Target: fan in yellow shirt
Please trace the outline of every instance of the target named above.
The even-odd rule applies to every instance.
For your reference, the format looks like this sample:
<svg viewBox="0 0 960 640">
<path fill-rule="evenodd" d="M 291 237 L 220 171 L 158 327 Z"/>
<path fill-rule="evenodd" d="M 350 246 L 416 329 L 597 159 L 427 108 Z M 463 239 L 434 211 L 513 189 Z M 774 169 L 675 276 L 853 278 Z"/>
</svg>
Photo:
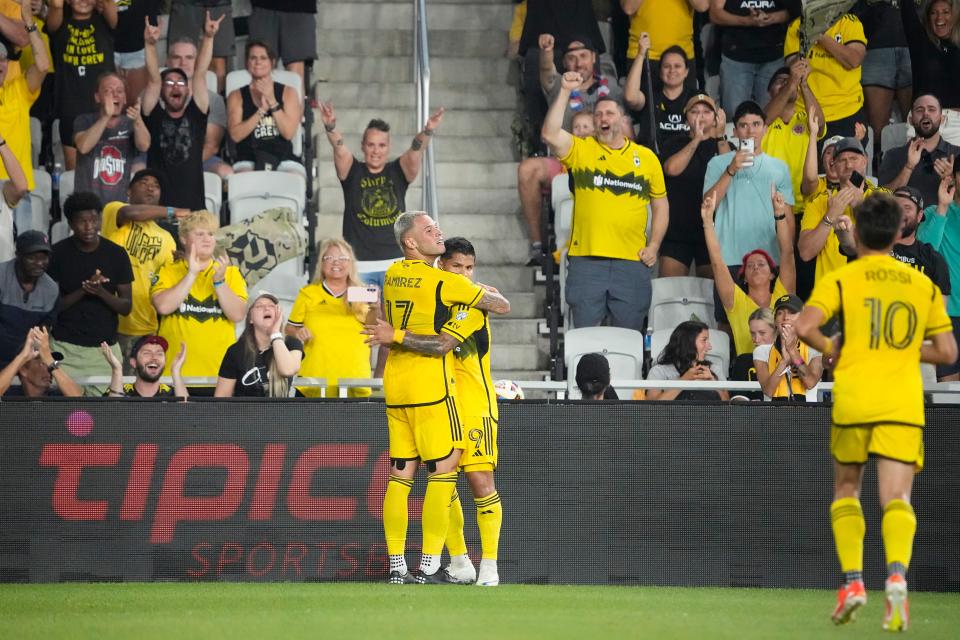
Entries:
<svg viewBox="0 0 960 640">
<path fill-rule="evenodd" d="M 659 61 L 662 52 L 671 46 L 678 45 L 684 50 L 689 61 L 694 59 L 693 34 L 693 22 L 694 12 L 703 12 L 709 10 L 709 0 L 620 0 L 621 7 L 627 15 L 631 16 L 627 57 L 630 61 L 637 57 L 639 36 L 645 32 L 650 34 L 651 42 L 649 57 L 651 61 Z"/>
</svg>

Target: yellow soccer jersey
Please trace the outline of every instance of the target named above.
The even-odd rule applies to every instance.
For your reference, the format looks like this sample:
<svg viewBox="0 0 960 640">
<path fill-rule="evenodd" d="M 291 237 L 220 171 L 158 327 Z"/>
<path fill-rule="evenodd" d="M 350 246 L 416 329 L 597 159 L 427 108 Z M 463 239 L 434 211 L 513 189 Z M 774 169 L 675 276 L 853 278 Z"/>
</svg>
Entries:
<svg viewBox="0 0 960 640">
<path fill-rule="evenodd" d="M 460 305 L 451 309 L 450 318 L 442 329 L 448 333 L 466 337 L 454 350 L 455 362 L 456 396 L 464 417 L 490 417 L 497 421 L 498 413 L 496 396 L 493 386 L 490 369 L 491 335 L 487 313 L 483 311 Z"/>
<path fill-rule="evenodd" d="M 847 264 L 847 258 L 840 253 L 840 245 L 839 240 L 835 232 L 831 231 L 824 246 L 816 257 L 815 281 L 819 281 L 822 277 Z M 828 209 L 828 204 L 830 193 L 824 190 L 808 202 L 801 221 L 801 231 L 811 230 L 816 228 L 821 222 Z M 877 191 L 887 191 L 873 185 L 868 182 L 865 191 L 865 197 Z M 855 222 L 855 216 L 853 208 L 849 207 L 843 212 Z"/>
<path fill-rule="evenodd" d="M 646 0 L 631 18 L 629 33 L 628 51 L 627 55 L 628 59 L 634 59 L 638 52 L 638 38 L 644 32 L 648 32 L 651 40 L 651 47 L 648 55 L 651 60 L 659 60 L 664 50 L 674 45 L 679 45 L 684 51 L 689 61 L 694 58 L 693 37 L 693 10 L 687 0 Z"/>
<path fill-rule="evenodd" d="M 842 322 L 843 344 L 835 373 L 833 423 L 838 426 L 892 424 L 924 426 L 922 381 L 920 370 L 920 348 L 923 340 L 937 334 L 951 331 L 952 327 L 939 289 L 923 274 L 889 256 L 871 256 L 860 258 L 817 282 L 807 304 L 820 309 L 829 318 L 838 315 Z"/>
<path fill-rule="evenodd" d="M 173 313 L 160 318 L 159 335 L 168 341 L 171 353 L 177 354 L 181 342 L 187 343 L 187 354 L 182 374 L 186 376 L 217 377 L 225 351 L 236 341 L 235 324 L 225 316 L 215 295 L 213 281 L 214 266 L 212 264 L 199 274 L 186 298 Z M 186 276 L 188 269 L 186 261 L 181 260 L 163 265 L 151 291 L 152 295 L 173 287 Z M 228 287 L 243 300 L 247 299 L 246 284 L 239 270 L 234 265 L 226 269 L 224 286 Z M 173 358 L 168 357 L 163 375 L 169 375 Z"/>
<path fill-rule="evenodd" d="M 10 60 L 6 78 L 0 87 L 0 129 L 9 148 L 18 159 L 27 160 L 19 162 L 27 180 L 28 189 L 32 190 L 36 187 L 31 159 L 30 108 L 39 96 L 39 92 L 30 92 L 26 79 L 22 74 L 12 79 L 10 73 L 16 66 L 16 62 Z M 0 179 L 5 180 L 9 178 L 6 168 L 0 162 Z"/>
<path fill-rule="evenodd" d="M 383 290 L 384 306 L 388 322 L 394 327 L 422 335 L 437 335 L 443 331 L 462 341 L 465 337 L 458 335 L 453 329 L 445 327 L 451 306 L 461 304 L 474 307 L 483 297 L 484 289 L 463 276 L 434 268 L 422 261 L 405 259 L 394 263 L 386 271 Z M 387 360 L 384 376 L 385 401 L 388 407 L 404 407 L 429 405 L 443 402 L 455 387 L 453 355 L 452 351 L 441 357 L 424 355 L 404 349 L 402 345 L 393 345 Z"/>
<path fill-rule="evenodd" d="M 135 336 L 155 334 L 159 324 L 156 312 L 151 301 L 151 288 L 157 280 L 161 266 L 173 261 L 173 253 L 177 246 L 170 233 L 163 229 L 155 221 L 141 222 L 131 222 L 117 227 L 117 212 L 126 204 L 121 202 L 110 202 L 102 210 L 101 233 L 104 237 L 125 248 L 129 256 L 134 275 L 132 286 L 132 308 L 130 314 L 119 318 L 118 333 Z"/>
<path fill-rule="evenodd" d="M 826 122 L 838 120 L 854 114 L 862 107 L 864 100 L 863 90 L 861 84 L 861 66 L 848 70 L 819 44 L 814 44 L 807 56 L 810 61 L 811 72 L 808 77 L 808 85 L 822 107 Z M 827 30 L 826 34 L 840 44 L 860 43 L 866 46 L 867 41 L 862 24 L 858 18 L 851 14 L 844 14 Z M 800 18 L 796 18 L 790 25 L 787 32 L 784 47 L 784 58 L 799 53 L 800 48 L 799 37 Z M 797 108 L 803 108 L 802 92 L 797 99 Z"/>
<path fill-rule="evenodd" d="M 786 163 L 792 178 L 793 191 L 795 199 L 794 210 L 795 214 L 800 215 L 804 209 L 805 201 L 801 191 L 804 164 L 809 142 L 809 131 L 807 123 L 808 117 L 806 112 L 800 109 L 796 109 L 793 116 L 787 124 L 779 117 L 769 126 L 762 140 L 762 150 L 766 154 L 779 159 Z M 825 134 L 825 127 L 821 133 L 821 139 Z"/>
<path fill-rule="evenodd" d="M 629 141 L 620 149 L 612 149 L 600 143 L 594 137 L 582 138 L 574 137 L 570 150 L 560 161 L 572 174 L 574 182 L 574 205 L 573 226 L 569 247 L 569 255 L 600 257 L 639 261 L 638 251 L 646 246 L 647 205 L 651 200 L 666 197 L 666 192 L 662 167 L 658 158 L 650 149 Z"/>
<path fill-rule="evenodd" d="M 313 336 L 304 344 L 304 358 L 298 375 L 302 377 L 322 377 L 328 380 L 327 397 L 337 397 L 338 390 L 336 382 L 340 378 L 371 378 L 370 347 L 364 343 L 363 326 L 363 314 L 359 318 L 343 297 L 335 297 L 322 283 L 306 285 L 299 292 L 289 316 L 289 324 L 298 327 L 306 327 Z M 369 396 L 371 392 L 369 388 L 351 389 L 351 397 Z M 319 388 L 302 388 L 302 392 L 308 396 L 319 396 Z"/>
</svg>

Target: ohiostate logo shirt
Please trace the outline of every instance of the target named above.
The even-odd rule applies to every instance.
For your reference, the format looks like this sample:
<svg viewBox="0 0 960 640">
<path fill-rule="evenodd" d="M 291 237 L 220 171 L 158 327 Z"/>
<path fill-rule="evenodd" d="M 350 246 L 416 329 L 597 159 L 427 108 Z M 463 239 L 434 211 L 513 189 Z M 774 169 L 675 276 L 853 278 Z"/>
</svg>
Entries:
<svg viewBox="0 0 960 640">
<path fill-rule="evenodd" d="M 94 173 L 95 179 L 107 186 L 116 186 L 123 180 L 125 172 L 126 160 L 121 153 L 119 149 L 112 145 L 104 145 L 101 148 L 99 157 L 95 158 L 94 165 Z"/>
</svg>

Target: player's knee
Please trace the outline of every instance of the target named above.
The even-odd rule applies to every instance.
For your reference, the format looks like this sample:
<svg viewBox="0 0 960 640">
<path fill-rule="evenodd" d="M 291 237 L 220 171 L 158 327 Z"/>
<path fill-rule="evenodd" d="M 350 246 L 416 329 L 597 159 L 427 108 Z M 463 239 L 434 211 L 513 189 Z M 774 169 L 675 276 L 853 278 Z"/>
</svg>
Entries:
<svg viewBox="0 0 960 640">
<path fill-rule="evenodd" d="M 493 494 L 496 490 L 493 471 L 476 471 L 467 473 L 467 477 L 473 494 L 476 498 L 482 498 Z"/>
<path fill-rule="evenodd" d="M 448 473 L 457 471 L 461 452 L 459 449 L 453 449 L 450 454 L 444 458 L 426 462 L 427 469 L 429 474 L 440 473 Z"/>
</svg>

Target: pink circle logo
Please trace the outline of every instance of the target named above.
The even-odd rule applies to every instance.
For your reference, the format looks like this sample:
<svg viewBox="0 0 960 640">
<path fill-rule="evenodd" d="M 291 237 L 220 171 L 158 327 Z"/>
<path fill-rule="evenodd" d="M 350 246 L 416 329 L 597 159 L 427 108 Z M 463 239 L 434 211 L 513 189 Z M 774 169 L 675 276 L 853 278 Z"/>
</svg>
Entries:
<svg viewBox="0 0 960 640">
<path fill-rule="evenodd" d="M 79 437 L 87 436 L 91 432 L 94 425 L 94 419 L 89 413 L 83 410 L 75 410 L 67 416 L 66 424 L 68 431 L 73 435 Z"/>
</svg>

